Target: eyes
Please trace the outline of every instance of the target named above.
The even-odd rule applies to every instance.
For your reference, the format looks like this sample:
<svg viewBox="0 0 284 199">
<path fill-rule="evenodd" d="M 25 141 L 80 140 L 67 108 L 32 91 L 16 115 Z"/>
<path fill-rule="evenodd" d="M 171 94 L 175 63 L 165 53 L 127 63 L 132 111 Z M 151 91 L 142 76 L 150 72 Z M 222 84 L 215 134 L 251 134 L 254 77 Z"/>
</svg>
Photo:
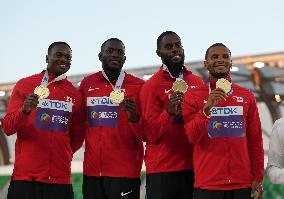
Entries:
<svg viewBox="0 0 284 199">
<path fill-rule="evenodd" d="M 164 46 L 165 49 L 170 50 L 174 48 L 174 47 L 177 48 L 182 48 L 182 44 L 179 42 L 175 43 L 176 44 L 169 43 Z"/>
<path fill-rule="evenodd" d="M 228 59 L 231 57 L 227 54 L 220 55 L 218 54 L 213 54 L 211 57 L 211 59 L 219 59 L 219 57 L 220 57 L 224 59 Z"/>
<path fill-rule="evenodd" d="M 72 56 L 69 54 L 64 54 L 60 52 L 58 52 L 55 54 L 56 58 L 60 59 L 60 58 L 64 57 L 69 61 L 73 60 L 72 59 Z"/>
<path fill-rule="evenodd" d="M 118 55 L 123 56 L 125 55 L 124 51 L 121 49 L 108 48 L 106 51 L 108 54 L 111 54 L 116 51 L 118 54 Z"/>
</svg>

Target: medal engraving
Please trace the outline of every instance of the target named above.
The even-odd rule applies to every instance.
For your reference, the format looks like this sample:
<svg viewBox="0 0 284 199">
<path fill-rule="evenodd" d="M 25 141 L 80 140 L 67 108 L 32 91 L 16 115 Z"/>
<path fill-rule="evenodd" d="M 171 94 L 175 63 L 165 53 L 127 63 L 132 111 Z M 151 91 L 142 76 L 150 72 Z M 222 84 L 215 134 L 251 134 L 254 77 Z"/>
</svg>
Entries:
<svg viewBox="0 0 284 199">
<path fill-rule="evenodd" d="M 124 92 L 118 91 L 113 91 L 109 94 L 111 95 L 109 96 L 113 103 L 118 104 L 120 104 L 124 99 Z"/>
<path fill-rule="evenodd" d="M 37 86 L 34 90 L 34 94 L 38 95 L 40 99 L 44 99 L 48 97 L 50 93 L 49 89 L 47 87 L 43 86 Z"/>
<path fill-rule="evenodd" d="M 187 91 L 188 87 L 187 83 L 183 80 L 181 79 L 176 80 L 173 84 L 172 87 L 172 88 L 174 92 L 178 91 L 184 93 Z"/>
<path fill-rule="evenodd" d="M 218 79 L 218 81 L 216 83 L 216 88 L 220 88 L 221 89 L 227 94 L 231 91 L 231 86 L 232 86 L 231 82 L 223 78 L 222 79 Z"/>
</svg>

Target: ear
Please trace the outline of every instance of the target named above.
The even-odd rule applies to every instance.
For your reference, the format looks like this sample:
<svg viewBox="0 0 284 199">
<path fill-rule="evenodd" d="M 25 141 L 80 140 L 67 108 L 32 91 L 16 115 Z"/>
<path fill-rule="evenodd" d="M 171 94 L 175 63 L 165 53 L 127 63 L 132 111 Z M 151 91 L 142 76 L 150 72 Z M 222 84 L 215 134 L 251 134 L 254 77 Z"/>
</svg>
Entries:
<svg viewBox="0 0 284 199">
<path fill-rule="evenodd" d="M 102 58 L 101 51 L 98 55 L 99 60 L 102 62 Z"/>
<path fill-rule="evenodd" d="M 230 65 L 230 69 L 232 69 L 233 65 L 232 60 L 230 62 L 231 67 Z"/>
<path fill-rule="evenodd" d="M 124 56 L 123 64 L 124 64 L 126 60 L 126 56 Z"/>
<path fill-rule="evenodd" d="M 49 62 L 48 55 L 46 55 L 46 62 L 48 65 Z"/>
<path fill-rule="evenodd" d="M 157 48 L 156 53 L 159 57 L 161 57 L 161 53 L 159 49 L 158 50 Z"/>
<path fill-rule="evenodd" d="M 208 69 L 207 68 L 207 61 L 205 59 L 204 64 L 204 68 Z"/>
</svg>

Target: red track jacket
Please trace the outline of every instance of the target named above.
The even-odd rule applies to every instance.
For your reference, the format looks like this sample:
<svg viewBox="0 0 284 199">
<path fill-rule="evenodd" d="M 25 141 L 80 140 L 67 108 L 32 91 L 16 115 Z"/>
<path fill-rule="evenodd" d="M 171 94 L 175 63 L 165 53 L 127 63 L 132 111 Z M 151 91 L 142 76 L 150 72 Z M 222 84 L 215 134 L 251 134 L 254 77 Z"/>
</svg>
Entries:
<svg viewBox="0 0 284 199">
<path fill-rule="evenodd" d="M 169 95 L 173 92 L 172 85 L 175 79 L 170 76 L 168 72 L 164 71 L 162 66 L 159 71 L 151 78 L 146 82 L 141 91 L 141 98 L 142 112 L 144 123 L 144 129 L 146 133 L 147 139 L 145 159 L 147 174 L 152 173 L 179 171 L 193 169 L 192 154 L 193 146 L 188 141 L 185 135 L 182 116 L 171 116 L 166 112 L 169 102 Z M 184 67 L 183 71 L 184 77 L 183 79 L 187 82 L 189 91 L 202 85 L 203 81 L 198 77 L 194 75 Z"/>
<path fill-rule="evenodd" d="M 202 189 L 217 190 L 225 190 L 251 187 L 252 180 L 262 182 L 264 169 L 264 153 L 262 139 L 262 130 L 255 98 L 253 94 L 248 90 L 233 83 L 233 93 L 229 95 L 225 101 L 219 103 L 211 109 L 211 119 L 208 119 L 202 112 L 203 107 L 209 95 L 209 90 L 208 85 L 204 85 L 203 88 L 196 89 L 194 93 L 186 93 L 183 105 L 183 114 L 188 140 L 194 144 L 194 158 L 195 186 Z M 215 82 L 211 82 L 211 90 L 215 89 Z"/>
<path fill-rule="evenodd" d="M 128 119 L 127 111 L 123 111 L 123 106 L 119 105 L 113 104 L 109 97 L 112 87 L 103 76 L 101 71 L 85 78 L 81 83 L 80 87 L 83 93 L 84 100 L 87 111 L 88 119 L 86 133 L 86 147 L 84 157 L 84 175 L 91 176 L 127 177 L 128 178 L 140 178 L 143 156 L 143 145 L 142 141 L 144 138 L 142 119 L 137 123 L 131 123 Z M 141 113 L 139 94 L 144 81 L 138 78 L 126 73 L 122 86 L 122 90 L 125 92 L 125 99 L 132 99 L 136 102 L 137 114 Z"/>
<path fill-rule="evenodd" d="M 45 99 L 40 101 L 36 109 L 33 109 L 29 115 L 25 115 L 22 111 L 22 106 L 27 95 L 34 92 L 35 87 L 40 85 L 44 74 L 44 72 L 22 79 L 17 82 L 12 94 L 6 115 L 3 120 L 2 125 L 4 131 L 7 135 L 11 135 L 17 132 L 17 138 L 15 146 L 15 162 L 12 180 L 20 180 L 39 181 L 49 183 L 70 184 L 71 163 L 72 157 L 74 152 L 81 147 L 84 139 L 84 123 L 81 93 L 66 79 L 53 83 L 49 84 L 50 95 Z M 56 77 L 52 74 L 49 74 L 49 81 L 53 80 Z"/>
</svg>

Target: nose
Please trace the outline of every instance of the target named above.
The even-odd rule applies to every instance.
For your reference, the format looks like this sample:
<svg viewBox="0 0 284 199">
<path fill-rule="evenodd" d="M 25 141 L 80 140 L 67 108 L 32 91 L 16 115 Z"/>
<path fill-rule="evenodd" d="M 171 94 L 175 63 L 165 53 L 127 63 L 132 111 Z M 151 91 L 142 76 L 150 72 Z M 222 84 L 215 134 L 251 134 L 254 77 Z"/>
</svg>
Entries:
<svg viewBox="0 0 284 199">
<path fill-rule="evenodd" d="M 60 62 L 62 63 L 66 63 L 71 62 L 71 59 L 67 56 L 61 56 L 59 59 Z"/>
</svg>

